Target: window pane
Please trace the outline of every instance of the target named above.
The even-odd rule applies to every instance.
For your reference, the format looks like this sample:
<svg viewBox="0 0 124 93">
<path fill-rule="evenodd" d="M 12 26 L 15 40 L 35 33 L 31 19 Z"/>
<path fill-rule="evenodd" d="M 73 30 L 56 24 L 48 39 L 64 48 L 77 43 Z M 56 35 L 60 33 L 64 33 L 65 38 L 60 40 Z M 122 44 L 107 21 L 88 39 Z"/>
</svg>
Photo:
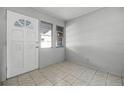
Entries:
<svg viewBox="0 0 124 93">
<path fill-rule="evenodd" d="M 47 23 L 41 22 L 40 29 L 40 35 L 41 43 L 40 41 L 41 48 L 51 48 L 52 46 L 52 25 Z"/>
<path fill-rule="evenodd" d="M 56 26 L 57 35 L 56 46 L 57 47 L 63 47 L 63 43 L 64 35 L 63 37 L 64 33 L 64 27 Z"/>
</svg>

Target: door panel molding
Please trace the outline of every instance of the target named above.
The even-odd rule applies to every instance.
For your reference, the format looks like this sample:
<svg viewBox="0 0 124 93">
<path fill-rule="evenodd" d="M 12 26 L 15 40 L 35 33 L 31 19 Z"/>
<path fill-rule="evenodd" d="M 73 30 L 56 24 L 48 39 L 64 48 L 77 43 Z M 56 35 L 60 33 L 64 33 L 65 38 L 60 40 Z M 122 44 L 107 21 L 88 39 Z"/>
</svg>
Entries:
<svg viewBox="0 0 124 93">
<path fill-rule="evenodd" d="M 7 78 L 8 78 L 24 73 L 38 68 L 38 49 L 36 47 L 36 42 L 38 42 L 38 21 L 37 19 L 22 15 L 22 14 L 15 13 L 7 10 Z"/>
</svg>

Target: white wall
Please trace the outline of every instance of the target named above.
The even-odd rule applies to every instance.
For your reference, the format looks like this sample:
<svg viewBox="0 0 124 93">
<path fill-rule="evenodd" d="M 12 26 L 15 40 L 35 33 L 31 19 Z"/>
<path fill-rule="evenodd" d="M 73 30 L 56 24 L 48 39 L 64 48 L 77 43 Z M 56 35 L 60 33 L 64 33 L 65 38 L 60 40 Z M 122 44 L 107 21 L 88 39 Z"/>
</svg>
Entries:
<svg viewBox="0 0 124 93">
<path fill-rule="evenodd" d="M 61 62 L 65 60 L 65 48 L 55 48 L 56 32 L 55 28 L 57 24 L 58 25 L 62 26 L 64 27 L 65 25 L 63 20 L 60 20 L 53 17 L 49 15 L 47 15 L 43 13 L 32 8 L 23 8 L 25 7 L 19 8 L 20 7 L 16 8 L 16 7 L 14 8 L 10 7 L 12 8 L 7 7 L 9 8 L 1 8 L 0 12 L 1 14 L 1 11 L 5 12 L 6 10 L 7 9 L 11 11 L 15 12 L 28 16 L 39 19 L 40 20 L 50 23 L 54 24 L 53 25 L 53 42 L 54 40 L 53 45 L 54 45 L 53 48 L 45 49 L 41 49 L 39 50 L 40 52 L 39 60 L 40 59 L 39 65 L 41 67 L 39 68 L 47 66 L 54 63 Z M 0 71 L 0 76 L 1 75 L 0 77 L 3 77 L 2 79 L 0 78 L 0 80 L 5 80 L 6 76 L 5 78 L 6 73 L 6 68 L 2 66 L 5 65 L 6 65 L 6 60 L 2 61 L 4 60 L 0 59 L 0 62 L 5 63 L 3 64 L 0 63 L 0 65 L 2 68 L 1 67 L 0 70 L 2 69 L 2 71 Z M 0 23 L 1 23 L 0 26 L 3 26 L 3 22 L 7 23 L 6 22 L 6 19 L 3 19 Z M 0 37 L 0 39 L 3 38 L 3 41 L 6 42 L 6 38 Z M 3 34 L 6 34 L 6 30 L 4 28 Z M 6 18 L 6 14 L 5 14 L 2 16 Z M 3 56 L 4 54 L 6 50 L 5 49 L 4 53 L 2 53 Z M 3 49 L 0 49 L 0 54 L 2 50 Z M 1 32 L 0 30 L 0 35 L 2 36 Z M 4 46 L 3 45 L 3 44 L 0 43 L 0 45 Z M 1 15 L 0 18 L 1 19 L 2 19 Z M 1 54 L 0 56 L 1 59 Z M 4 73 L 5 75 L 3 75 Z"/>
<path fill-rule="evenodd" d="M 49 65 L 55 63 L 64 61 L 65 57 L 65 53 L 64 48 L 58 48 L 54 49 L 56 48 L 52 49 L 48 48 L 50 49 L 41 49 L 40 52 L 41 53 L 40 58 L 40 66 L 41 68 Z"/>
<path fill-rule="evenodd" d="M 81 64 L 88 64 L 106 71 L 113 73 L 117 75 L 121 75 L 121 71 L 124 77 L 124 8 L 103 8 L 85 15 L 79 18 L 69 21 L 66 26 L 66 50 L 67 60 Z"/>
<path fill-rule="evenodd" d="M 5 52 L 6 54 L 5 50 L 6 51 L 5 47 L 6 45 L 5 40 L 6 42 L 6 31 L 5 33 L 6 28 L 6 24 L 5 19 L 6 21 L 6 15 L 5 17 L 6 12 L 1 8 L 0 9 L 0 80 L 4 80 L 6 76 L 6 73 L 4 73 L 6 69 L 6 64 L 5 63 L 6 59 L 5 55 L 6 56 Z"/>
</svg>

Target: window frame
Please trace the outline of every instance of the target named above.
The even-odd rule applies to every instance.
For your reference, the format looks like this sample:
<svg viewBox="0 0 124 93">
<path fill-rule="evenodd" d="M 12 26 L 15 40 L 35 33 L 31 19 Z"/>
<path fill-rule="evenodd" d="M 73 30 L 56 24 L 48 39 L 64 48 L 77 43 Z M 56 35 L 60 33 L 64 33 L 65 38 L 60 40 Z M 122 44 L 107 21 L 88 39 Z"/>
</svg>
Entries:
<svg viewBox="0 0 124 93">
<path fill-rule="evenodd" d="M 57 49 L 58 48 L 62 48 L 65 47 L 64 41 L 65 37 L 65 30 L 64 32 L 65 28 L 64 26 L 56 25 L 56 39 L 55 44 L 57 43 L 58 35 L 57 37 L 58 32 L 57 27 L 59 27 L 63 28 L 62 34 L 63 32 L 62 42 L 62 46 L 59 46 L 55 45 Z M 59 30 L 59 32 L 60 32 L 60 31 Z"/>
<path fill-rule="evenodd" d="M 53 31 L 53 24 L 45 21 L 40 20 L 39 23 L 40 21 L 39 27 L 39 31 L 40 29 L 40 26 L 41 22 L 44 23 L 52 25 L 51 26 L 51 47 L 48 47 L 44 48 L 46 47 L 43 48 L 41 45 L 41 38 L 40 37 L 41 37 L 40 33 L 42 32 L 40 30 L 39 32 L 40 45 L 41 50 L 42 49 L 47 49 L 52 48 L 54 47 L 53 42 L 54 42 L 53 39 L 54 38 Z"/>
</svg>

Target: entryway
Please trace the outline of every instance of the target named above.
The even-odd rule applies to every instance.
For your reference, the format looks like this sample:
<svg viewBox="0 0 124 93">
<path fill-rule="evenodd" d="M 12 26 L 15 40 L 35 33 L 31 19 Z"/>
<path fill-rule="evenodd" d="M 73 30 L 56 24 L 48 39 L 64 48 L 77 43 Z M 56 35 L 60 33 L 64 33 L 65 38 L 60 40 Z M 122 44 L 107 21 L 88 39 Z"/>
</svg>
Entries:
<svg viewBox="0 0 124 93">
<path fill-rule="evenodd" d="M 7 11 L 7 78 L 10 78 L 26 72 L 31 71 L 38 68 L 38 20 L 34 18 L 33 18 L 20 14 L 9 11 Z"/>
</svg>

